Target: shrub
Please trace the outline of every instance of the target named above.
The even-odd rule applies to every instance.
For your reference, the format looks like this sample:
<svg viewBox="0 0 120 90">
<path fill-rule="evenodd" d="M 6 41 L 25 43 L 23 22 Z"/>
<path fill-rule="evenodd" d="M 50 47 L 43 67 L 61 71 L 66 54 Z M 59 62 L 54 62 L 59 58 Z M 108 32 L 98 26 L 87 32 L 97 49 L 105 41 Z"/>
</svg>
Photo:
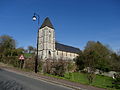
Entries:
<svg viewBox="0 0 120 90">
<path fill-rule="evenodd" d="M 54 64 L 52 68 L 54 68 L 54 74 L 60 76 L 64 76 L 65 70 L 65 63 L 62 61 L 58 62 L 55 63 L 57 64 Z"/>
<path fill-rule="evenodd" d="M 64 76 L 64 74 L 66 71 L 66 66 L 67 66 L 65 61 L 63 60 L 57 60 L 59 61 L 55 60 L 46 60 L 43 64 L 43 72 L 46 73 L 60 76 Z"/>
<path fill-rule="evenodd" d="M 34 71 L 35 62 L 35 58 L 34 57 L 26 59 L 24 63 L 25 63 L 25 64 L 24 68 L 30 70 Z"/>
<path fill-rule="evenodd" d="M 51 70 L 52 65 L 51 67 L 51 65 L 53 61 L 51 61 L 47 59 L 44 63 L 43 61 L 42 67 L 43 73 L 47 73 L 50 74 Z"/>
<path fill-rule="evenodd" d="M 112 84 L 113 84 L 113 87 L 117 88 L 115 89 L 120 89 L 120 73 L 114 75 L 115 78 Z"/>
<path fill-rule="evenodd" d="M 88 73 L 87 76 L 87 78 L 89 82 L 89 84 L 91 84 L 95 78 L 96 75 L 93 73 Z"/>
<path fill-rule="evenodd" d="M 73 62 L 75 61 L 68 61 L 66 62 L 67 66 L 66 64 L 67 70 L 69 72 L 75 72 L 77 67 L 75 63 Z"/>
<path fill-rule="evenodd" d="M 42 72 L 42 68 L 43 62 L 42 61 L 38 61 L 38 72 Z"/>
<path fill-rule="evenodd" d="M 2 62 L 6 64 L 10 64 L 14 66 L 15 67 L 19 67 L 19 61 L 17 56 L 11 56 L 7 57 L 3 57 L 1 58 L 1 62 Z"/>
</svg>

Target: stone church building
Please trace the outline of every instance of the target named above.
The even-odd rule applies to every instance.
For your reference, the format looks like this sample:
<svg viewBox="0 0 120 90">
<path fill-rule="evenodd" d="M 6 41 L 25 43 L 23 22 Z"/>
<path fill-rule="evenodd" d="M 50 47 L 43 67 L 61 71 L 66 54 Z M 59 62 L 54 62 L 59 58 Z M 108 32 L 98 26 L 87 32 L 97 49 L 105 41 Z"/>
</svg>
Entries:
<svg viewBox="0 0 120 90">
<path fill-rule="evenodd" d="M 79 50 L 81 49 L 70 46 L 66 45 L 56 42 L 55 37 L 55 30 L 51 22 L 48 17 L 44 20 L 44 21 L 40 28 L 39 27 L 38 36 L 38 57 L 43 60 L 50 59 L 56 59 L 56 60 L 60 59 L 67 60 L 71 60 L 75 58 L 77 55 L 78 57 L 78 53 L 81 51 Z"/>
</svg>

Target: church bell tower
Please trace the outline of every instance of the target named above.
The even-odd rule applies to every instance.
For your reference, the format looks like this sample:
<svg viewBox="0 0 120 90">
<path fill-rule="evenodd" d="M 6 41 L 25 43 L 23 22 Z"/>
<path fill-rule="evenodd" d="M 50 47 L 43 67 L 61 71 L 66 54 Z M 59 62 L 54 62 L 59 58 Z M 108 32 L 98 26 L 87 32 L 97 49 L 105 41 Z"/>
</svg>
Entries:
<svg viewBox="0 0 120 90">
<path fill-rule="evenodd" d="M 40 28 L 38 34 L 39 32 L 38 36 L 39 34 L 38 39 L 39 37 L 38 42 L 38 57 L 43 60 L 49 59 L 53 59 L 55 56 L 55 35 L 54 28 L 51 22 L 50 23 L 50 19 L 47 17 L 44 21 Z"/>
</svg>

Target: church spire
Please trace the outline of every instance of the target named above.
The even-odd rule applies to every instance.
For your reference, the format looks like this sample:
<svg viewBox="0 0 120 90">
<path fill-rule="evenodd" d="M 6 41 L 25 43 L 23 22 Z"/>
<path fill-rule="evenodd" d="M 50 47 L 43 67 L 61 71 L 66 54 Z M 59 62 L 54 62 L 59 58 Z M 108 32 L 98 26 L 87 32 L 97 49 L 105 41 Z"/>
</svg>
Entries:
<svg viewBox="0 0 120 90">
<path fill-rule="evenodd" d="M 54 28 L 49 18 L 47 17 L 44 21 L 40 28 L 40 29 L 45 27 L 46 26 L 50 27 L 50 28 L 54 29 Z"/>
</svg>

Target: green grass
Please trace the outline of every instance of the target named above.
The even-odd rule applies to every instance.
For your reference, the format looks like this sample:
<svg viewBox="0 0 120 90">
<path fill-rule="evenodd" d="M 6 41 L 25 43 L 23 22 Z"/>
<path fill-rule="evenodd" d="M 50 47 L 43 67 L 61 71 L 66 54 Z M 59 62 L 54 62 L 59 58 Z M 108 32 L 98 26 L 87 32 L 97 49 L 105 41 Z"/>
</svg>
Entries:
<svg viewBox="0 0 120 90">
<path fill-rule="evenodd" d="M 88 84 L 88 81 L 86 77 L 87 77 L 87 75 L 82 73 L 78 73 L 77 72 L 73 73 L 66 73 L 64 78 L 68 79 L 68 80 L 80 83 L 84 84 Z"/>
<path fill-rule="evenodd" d="M 114 80 L 110 77 L 100 75 L 96 75 L 95 79 L 94 79 L 92 84 L 90 85 L 102 88 L 110 88 L 108 87 L 112 86 L 112 80 Z M 75 72 L 77 73 L 72 73 L 71 75 L 67 74 L 65 74 L 65 78 L 69 78 L 70 81 L 72 81 L 84 84 L 89 84 L 87 77 L 87 74 L 81 73 Z"/>
<path fill-rule="evenodd" d="M 92 84 L 94 86 L 100 87 L 103 88 L 110 88 L 110 86 L 112 86 L 113 79 L 110 77 L 98 75 L 96 75 L 96 77 Z"/>
<path fill-rule="evenodd" d="M 30 53 L 24 53 L 24 56 L 27 58 L 31 57 L 33 55 Z"/>
<path fill-rule="evenodd" d="M 70 74 L 68 73 L 66 73 L 64 77 L 54 76 L 55 75 L 46 74 L 44 75 L 51 76 L 57 78 L 63 79 L 71 81 L 76 82 L 83 84 L 87 84 L 88 86 L 89 83 L 87 78 L 87 74 L 76 72 Z M 96 87 L 110 89 L 108 90 L 113 90 L 113 88 L 109 88 L 113 85 L 112 84 L 113 79 L 110 77 L 100 75 L 96 75 L 95 79 L 94 79 L 92 84 L 89 85 L 94 86 Z M 114 90 L 116 90 L 115 88 Z"/>
</svg>

